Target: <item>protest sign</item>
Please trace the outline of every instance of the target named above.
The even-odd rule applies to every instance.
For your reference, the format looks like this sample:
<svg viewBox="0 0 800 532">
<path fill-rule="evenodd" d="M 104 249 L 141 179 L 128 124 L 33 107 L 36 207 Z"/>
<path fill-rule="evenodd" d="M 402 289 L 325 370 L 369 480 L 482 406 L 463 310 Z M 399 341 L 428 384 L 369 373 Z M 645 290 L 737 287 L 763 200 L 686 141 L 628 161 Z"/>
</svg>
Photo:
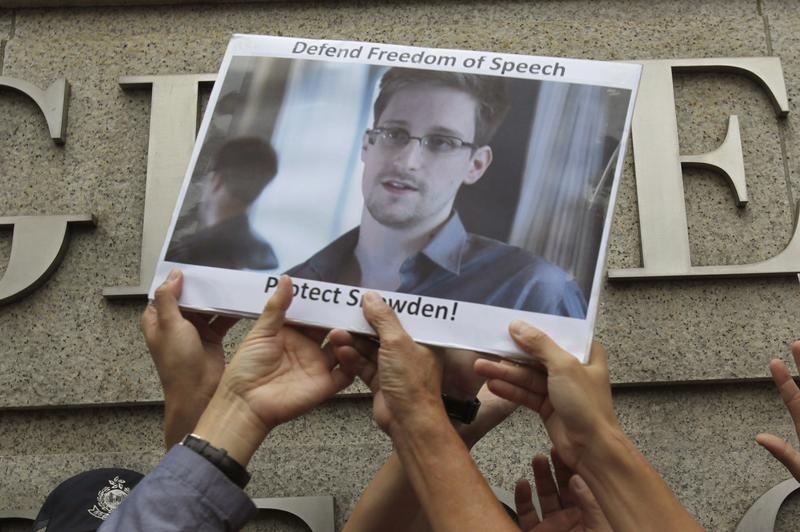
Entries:
<svg viewBox="0 0 800 532">
<path fill-rule="evenodd" d="M 596 315 L 612 214 L 641 66 L 629 64 L 369 43 L 237 35 L 230 42 L 204 116 L 150 293 L 176 267 L 186 275 L 180 305 L 211 313 L 256 316 L 285 271 L 293 277 L 295 297 L 287 318 L 300 324 L 372 333 L 361 312 L 361 298 L 367 290 L 377 290 L 391 305 L 410 334 L 419 342 L 520 358 L 522 353 L 506 333 L 509 321 L 520 318 L 540 327 L 581 360 L 586 360 Z"/>
</svg>

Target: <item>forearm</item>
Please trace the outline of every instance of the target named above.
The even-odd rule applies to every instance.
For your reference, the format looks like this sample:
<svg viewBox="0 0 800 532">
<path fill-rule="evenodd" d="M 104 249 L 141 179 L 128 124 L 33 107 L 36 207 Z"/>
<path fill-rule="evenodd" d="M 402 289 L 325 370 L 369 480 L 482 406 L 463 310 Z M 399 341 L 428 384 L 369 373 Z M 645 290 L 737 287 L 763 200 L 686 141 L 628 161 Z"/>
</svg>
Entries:
<svg viewBox="0 0 800 532">
<path fill-rule="evenodd" d="M 369 483 L 344 527 L 343 532 L 380 532 L 405 531 L 424 532 L 430 530 L 430 526 L 423 512 L 418 499 L 403 467 L 397 452 L 393 451 L 387 460 Z M 475 445 L 488 430 L 476 423 L 469 425 L 453 423 L 459 435 L 469 450 Z"/>
<path fill-rule="evenodd" d="M 201 416 L 209 403 L 209 398 L 189 400 L 185 397 L 177 400 L 168 396 L 165 398 L 164 411 L 164 440 L 167 449 L 180 442 L 186 434 L 191 433 L 196 426 Z"/>
<path fill-rule="evenodd" d="M 577 465 L 576 472 L 582 476 L 596 497 L 599 504 L 614 530 L 621 531 L 667 531 L 680 530 L 684 531 L 703 530 L 691 515 L 682 505 L 658 473 L 627 437 L 620 430 L 608 430 L 597 439 L 597 443 L 591 447 Z"/>
<path fill-rule="evenodd" d="M 344 528 L 342 532 L 384 532 L 418 530 L 412 526 L 421 510 L 418 500 L 408 479 L 396 451 L 392 453 L 370 482 L 358 502 Z"/>
<path fill-rule="evenodd" d="M 392 429 L 392 438 L 403 468 L 433 530 L 438 532 L 472 530 L 519 531 L 504 510 L 473 461 L 463 441 L 451 425 L 443 409 L 435 415 L 415 415 L 414 420 Z"/>
</svg>

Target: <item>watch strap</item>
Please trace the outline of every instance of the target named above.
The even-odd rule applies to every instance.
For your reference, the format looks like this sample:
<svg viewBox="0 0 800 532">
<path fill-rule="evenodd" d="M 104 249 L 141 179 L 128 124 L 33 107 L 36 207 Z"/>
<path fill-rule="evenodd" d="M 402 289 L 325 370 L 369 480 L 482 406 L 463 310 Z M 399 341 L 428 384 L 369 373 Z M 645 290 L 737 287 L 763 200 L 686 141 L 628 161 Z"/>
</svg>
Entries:
<svg viewBox="0 0 800 532">
<path fill-rule="evenodd" d="M 447 413 L 450 418 L 465 424 L 470 424 L 476 417 L 481 404 L 477 397 L 471 399 L 465 400 L 456 399 L 448 396 L 442 393 L 442 399 Z"/>
<path fill-rule="evenodd" d="M 194 434 L 187 434 L 179 444 L 182 445 L 194 451 L 209 461 L 238 486 L 243 489 L 250 480 L 251 476 L 243 466 L 235 460 L 229 456 L 226 450 L 212 446 L 208 441 Z"/>
</svg>

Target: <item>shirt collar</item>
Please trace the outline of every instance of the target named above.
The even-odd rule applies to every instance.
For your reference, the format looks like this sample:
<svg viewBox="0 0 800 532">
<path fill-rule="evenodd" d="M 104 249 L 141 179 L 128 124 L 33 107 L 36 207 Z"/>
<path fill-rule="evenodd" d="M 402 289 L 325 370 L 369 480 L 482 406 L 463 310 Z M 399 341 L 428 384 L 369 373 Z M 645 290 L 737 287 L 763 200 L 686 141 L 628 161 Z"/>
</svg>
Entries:
<svg viewBox="0 0 800 532">
<path fill-rule="evenodd" d="M 346 233 L 309 259 L 309 265 L 314 272 L 322 279 L 331 282 L 336 282 L 336 278 L 341 269 L 348 261 L 353 259 L 356 245 L 358 241 L 359 232 L 359 228 L 357 227 Z"/>
<path fill-rule="evenodd" d="M 467 239 L 467 234 L 458 214 L 454 210 L 450 217 L 424 249 L 420 252 L 440 267 L 458 276 L 460 270 L 463 250 Z"/>
</svg>

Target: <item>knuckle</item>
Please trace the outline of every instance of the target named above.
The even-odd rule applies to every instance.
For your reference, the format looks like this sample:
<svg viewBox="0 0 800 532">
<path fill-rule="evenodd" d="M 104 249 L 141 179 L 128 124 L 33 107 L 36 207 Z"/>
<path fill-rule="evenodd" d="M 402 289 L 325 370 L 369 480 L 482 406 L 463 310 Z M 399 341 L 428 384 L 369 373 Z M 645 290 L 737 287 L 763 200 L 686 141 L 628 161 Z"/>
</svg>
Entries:
<svg viewBox="0 0 800 532">
<path fill-rule="evenodd" d="M 388 348 L 403 349 L 408 348 L 408 344 L 411 339 L 404 333 L 396 329 L 390 329 L 381 336 L 381 344 L 385 344 Z"/>
</svg>

